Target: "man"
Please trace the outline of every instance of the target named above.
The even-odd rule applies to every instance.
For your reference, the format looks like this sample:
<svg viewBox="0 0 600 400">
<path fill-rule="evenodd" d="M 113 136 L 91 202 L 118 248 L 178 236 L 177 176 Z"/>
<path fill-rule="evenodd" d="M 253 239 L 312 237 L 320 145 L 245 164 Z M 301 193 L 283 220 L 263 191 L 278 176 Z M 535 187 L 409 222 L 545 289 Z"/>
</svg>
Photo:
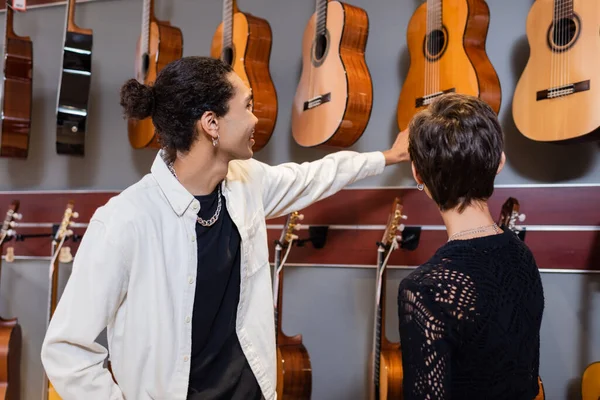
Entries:
<svg viewBox="0 0 600 400">
<path fill-rule="evenodd" d="M 121 90 L 121 104 L 130 118 L 152 118 L 163 148 L 156 158 L 149 174 L 95 211 L 76 255 L 73 271 L 50 324 L 42 349 L 42 361 L 49 378 L 63 400 L 76 399 L 275 399 L 276 378 L 274 318 L 265 219 L 280 216 L 305 207 L 336 192 L 354 181 L 383 172 L 384 166 L 408 160 L 407 133 L 401 133 L 390 150 L 370 153 L 338 152 L 311 163 L 288 163 L 273 167 L 252 159 L 253 130 L 257 120 L 252 111 L 252 93 L 228 65 L 216 59 L 187 56 L 163 68 L 152 88 L 130 79 Z M 98 335 L 106 326 L 115 382 L 103 365 L 108 350 L 94 342 Z"/>
</svg>

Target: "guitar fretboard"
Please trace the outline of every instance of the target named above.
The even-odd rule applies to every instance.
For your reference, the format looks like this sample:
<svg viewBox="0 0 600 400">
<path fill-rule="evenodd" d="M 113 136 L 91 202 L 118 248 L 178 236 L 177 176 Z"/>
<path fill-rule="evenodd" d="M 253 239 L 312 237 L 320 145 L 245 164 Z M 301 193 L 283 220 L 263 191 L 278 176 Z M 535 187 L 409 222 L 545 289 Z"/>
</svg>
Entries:
<svg viewBox="0 0 600 400">
<path fill-rule="evenodd" d="M 442 0 L 427 0 L 427 32 L 430 33 L 436 30 L 440 30 L 442 27 Z"/>
<path fill-rule="evenodd" d="M 573 0 L 554 0 L 554 21 L 564 18 L 571 18 L 573 15 Z"/>
<path fill-rule="evenodd" d="M 232 30 L 233 26 L 233 0 L 224 0 L 223 3 L 223 45 L 222 43 L 223 49 L 230 48 L 232 47 L 232 36 L 233 34 Z"/>
<path fill-rule="evenodd" d="M 324 35 L 326 31 L 327 9 L 328 0 L 316 0 L 316 12 L 317 16 L 316 29 L 316 36 Z"/>
<path fill-rule="evenodd" d="M 152 0 L 144 0 L 143 7 L 142 29 L 141 36 L 141 40 L 142 54 L 148 54 L 149 49 L 150 31 L 150 18 L 153 7 Z"/>
</svg>

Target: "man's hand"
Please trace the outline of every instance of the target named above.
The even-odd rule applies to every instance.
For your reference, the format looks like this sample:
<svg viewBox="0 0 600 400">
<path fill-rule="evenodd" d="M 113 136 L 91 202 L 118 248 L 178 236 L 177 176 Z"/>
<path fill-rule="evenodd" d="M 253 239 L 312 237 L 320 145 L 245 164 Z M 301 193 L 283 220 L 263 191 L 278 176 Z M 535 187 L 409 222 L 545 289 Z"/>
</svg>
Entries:
<svg viewBox="0 0 600 400">
<path fill-rule="evenodd" d="M 411 160 L 408 151 L 408 128 L 403 131 L 399 133 L 394 143 L 390 149 L 383 152 L 386 162 L 385 166 Z"/>
</svg>

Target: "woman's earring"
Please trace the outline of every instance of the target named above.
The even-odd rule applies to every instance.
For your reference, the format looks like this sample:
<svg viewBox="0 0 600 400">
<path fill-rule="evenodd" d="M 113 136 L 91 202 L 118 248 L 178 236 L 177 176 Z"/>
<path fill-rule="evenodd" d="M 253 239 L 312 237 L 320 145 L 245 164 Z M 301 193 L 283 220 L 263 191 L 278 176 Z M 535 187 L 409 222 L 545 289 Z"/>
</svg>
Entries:
<svg viewBox="0 0 600 400">
<path fill-rule="evenodd" d="M 424 184 L 419 184 L 418 183 L 417 188 L 419 191 L 423 191 L 424 189 Z"/>
<path fill-rule="evenodd" d="M 212 139 L 212 143 L 214 147 L 216 147 L 218 143 L 219 137 L 219 136 L 218 134 L 216 139 L 214 138 Z"/>
</svg>

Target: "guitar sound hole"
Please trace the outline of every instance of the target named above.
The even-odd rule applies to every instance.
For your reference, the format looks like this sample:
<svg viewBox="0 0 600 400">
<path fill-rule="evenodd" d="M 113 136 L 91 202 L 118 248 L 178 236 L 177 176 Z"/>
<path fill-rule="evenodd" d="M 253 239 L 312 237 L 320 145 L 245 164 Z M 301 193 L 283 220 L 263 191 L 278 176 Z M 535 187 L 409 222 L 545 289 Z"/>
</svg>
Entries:
<svg viewBox="0 0 600 400">
<path fill-rule="evenodd" d="M 441 57 L 444 53 L 447 47 L 447 33 L 445 27 L 442 26 L 441 29 L 437 29 L 432 31 L 426 35 L 423 45 L 423 50 L 425 58 L 431 61 L 435 61 Z"/>
<path fill-rule="evenodd" d="M 554 42 L 557 46 L 562 47 L 567 45 L 575 37 L 576 31 L 576 26 L 575 22 L 571 19 L 563 18 L 558 21 L 555 25 L 554 34 Z"/>
<path fill-rule="evenodd" d="M 233 49 L 230 47 L 228 47 L 224 49 L 222 55 L 222 60 L 226 63 L 230 65 L 232 65 L 233 61 Z"/>
<path fill-rule="evenodd" d="M 316 39 L 315 57 L 317 60 L 321 60 L 324 56 L 326 52 L 327 48 L 327 37 L 324 35 L 318 35 Z"/>
</svg>

